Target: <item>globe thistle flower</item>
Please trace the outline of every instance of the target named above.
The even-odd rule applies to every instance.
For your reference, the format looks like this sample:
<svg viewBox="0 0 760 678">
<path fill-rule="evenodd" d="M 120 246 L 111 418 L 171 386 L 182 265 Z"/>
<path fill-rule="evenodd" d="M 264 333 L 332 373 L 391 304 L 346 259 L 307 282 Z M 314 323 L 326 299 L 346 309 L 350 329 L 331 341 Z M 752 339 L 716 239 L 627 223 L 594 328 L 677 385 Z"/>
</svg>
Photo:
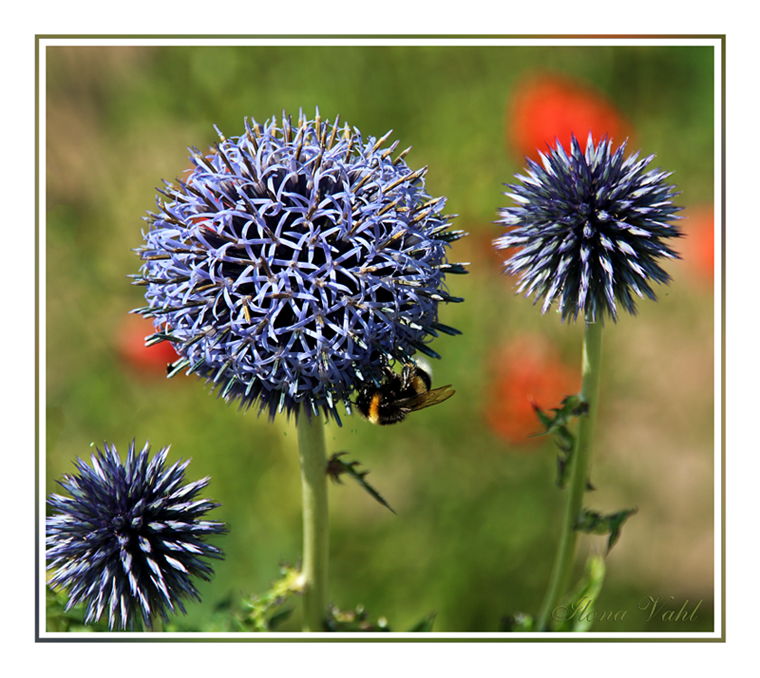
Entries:
<svg viewBox="0 0 760 678">
<path fill-rule="evenodd" d="M 193 168 L 177 186 L 167 184 L 156 213 L 148 215 L 150 227 L 139 253 L 144 263 L 135 283 L 145 285 L 148 306 L 135 311 L 153 319 L 157 331 L 147 342 L 170 340 L 181 357 L 169 369 L 169 377 L 183 370 L 205 377 L 225 400 L 237 400 L 247 409 L 254 402 L 272 418 L 277 412 L 317 414 L 320 409 L 340 423 L 335 404 L 342 401 L 350 414 L 350 396 L 363 382 L 380 379 L 383 360 L 409 361 L 416 351 L 439 357 L 426 343 L 440 332 L 455 334 L 459 331 L 438 322 L 438 303 L 462 301 L 446 293 L 445 273 L 466 273 L 462 265 L 447 263 L 446 248 L 464 233 L 449 230 L 448 217 L 442 214 L 445 198 L 430 198 L 423 186 L 427 167 L 412 172 L 403 159 L 409 149 L 390 159 L 398 143 L 381 150 L 388 135 L 364 142 L 358 129 L 321 120 L 318 113 L 312 122 L 300 115 L 296 127 L 284 113 L 280 128 L 274 118 L 264 124 L 245 120 L 246 132 L 241 137 L 225 138 L 206 156 L 191 148 Z"/>
<path fill-rule="evenodd" d="M 208 484 L 208 477 L 185 485 L 184 473 L 189 461 L 164 468 L 169 447 L 162 449 L 149 461 L 149 444 L 136 454 L 134 440 L 129 448 L 126 461 L 122 463 L 115 446 L 106 444 L 103 452 L 91 455 L 91 467 L 77 459 L 78 475 L 66 475 L 59 483 L 71 496 L 51 494 L 47 502 L 56 513 L 46 519 L 47 570 L 56 570 L 49 581 L 50 586 L 67 588 L 70 596 L 67 609 L 82 602 L 87 604 L 85 623 L 94 623 L 107 611 L 109 628 L 132 629 L 136 618 L 141 617 L 147 628 L 158 615 L 167 620 L 167 612 L 185 611 L 182 598 L 200 599 L 192 578 L 196 576 L 208 581 L 213 571 L 201 558 L 221 558 L 222 550 L 204 542 L 208 536 L 227 532 L 223 523 L 203 520 L 204 513 L 220 505 L 195 496 Z"/>
<path fill-rule="evenodd" d="M 585 154 L 573 135 L 569 155 L 558 141 L 548 155 L 541 154 L 543 166 L 527 158 L 527 176 L 516 175 L 522 184 L 510 185 L 508 194 L 517 204 L 501 210 L 499 223 L 510 229 L 494 242 L 497 249 L 520 248 L 505 263 L 505 272 L 521 275 L 517 291 L 543 299 L 542 312 L 546 312 L 555 300 L 563 321 L 581 315 L 593 322 L 609 316 L 616 322 L 619 306 L 634 315 L 636 311 L 634 296 L 656 298 L 649 282 L 667 283 L 671 277 L 656 263 L 659 258 L 679 258 L 665 243 L 667 239 L 683 235 L 669 222 L 680 209 L 672 204 L 675 187 L 663 182 L 671 174 L 658 170 L 646 170 L 654 155 L 638 160 L 638 153 L 624 158 L 625 142 L 613 152 L 611 141 L 603 139 L 596 146 L 589 134 Z"/>
</svg>

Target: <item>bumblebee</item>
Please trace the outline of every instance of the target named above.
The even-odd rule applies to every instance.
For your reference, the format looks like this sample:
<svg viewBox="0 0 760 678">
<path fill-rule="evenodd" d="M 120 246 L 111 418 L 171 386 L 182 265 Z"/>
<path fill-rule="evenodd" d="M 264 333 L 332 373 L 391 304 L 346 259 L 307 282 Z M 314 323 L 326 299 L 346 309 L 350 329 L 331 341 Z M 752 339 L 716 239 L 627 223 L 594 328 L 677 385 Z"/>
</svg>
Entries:
<svg viewBox="0 0 760 678">
<path fill-rule="evenodd" d="M 448 385 L 431 390 L 432 378 L 430 367 L 421 361 L 404 365 L 400 374 L 395 371 L 386 362 L 383 366 L 383 373 L 379 385 L 372 382 L 366 383 L 359 391 L 354 404 L 363 416 L 373 424 L 382 425 L 394 424 L 402 421 L 409 413 L 444 402 L 456 392 Z"/>
</svg>

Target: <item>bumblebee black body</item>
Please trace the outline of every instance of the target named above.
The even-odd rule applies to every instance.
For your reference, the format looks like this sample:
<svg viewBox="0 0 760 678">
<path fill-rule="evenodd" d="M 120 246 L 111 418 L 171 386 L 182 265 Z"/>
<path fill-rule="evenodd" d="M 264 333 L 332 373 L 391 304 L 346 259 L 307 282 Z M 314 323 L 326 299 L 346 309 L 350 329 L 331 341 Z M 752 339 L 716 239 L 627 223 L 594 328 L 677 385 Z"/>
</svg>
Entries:
<svg viewBox="0 0 760 678">
<path fill-rule="evenodd" d="M 396 372 L 387 364 L 383 364 L 383 375 L 379 384 L 369 383 L 359 390 L 355 404 L 363 416 L 373 424 L 382 425 L 394 424 L 403 420 L 411 412 L 443 402 L 453 395 L 455 391 L 449 385 L 431 390 L 432 380 L 430 372 L 418 363 L 404 365 L 401 374 Z"/>
</svg>

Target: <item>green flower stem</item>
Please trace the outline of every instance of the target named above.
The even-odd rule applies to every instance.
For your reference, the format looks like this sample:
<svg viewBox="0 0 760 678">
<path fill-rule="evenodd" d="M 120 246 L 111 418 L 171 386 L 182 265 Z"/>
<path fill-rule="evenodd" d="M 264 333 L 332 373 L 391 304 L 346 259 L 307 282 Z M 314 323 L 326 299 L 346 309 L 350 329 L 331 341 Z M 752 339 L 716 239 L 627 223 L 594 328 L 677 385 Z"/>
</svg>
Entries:
<svg viewBox="0 0 760 678">
<path fill-rule="evenodd" d="M 594 425 L 598 403 L 601 357 L 602 324 L 586 320 L 583 350 L 581 402 L 588 405 L 588 412 L 580 418 L 574 450 L 570 462 L 571 466 L 566 498 L 560 541 L 552 572 L 548 590 L 538 619 L 537 631 L 546 631 L 554 608 L 560 603 L 561 597 L 567 590 L 573 565 L 578 534 L 575 528 L 576 521 L 583 507 L 583 499 L 586 491 Z"/>
<path fill-rule="evenodd" d="M 325 446 L 324 422 L 317 416 L 308 417 L 302 414 L 298 419 L 297 425 L 302 481 L 303 509 L 303 532 L 304 536 L 302 578 L 304 589 L 303 601 L 304 605 L 303 631 L 324 631 L 327 609 L 329 534 L 327 488 L 327 464 Z"/>
</svg>

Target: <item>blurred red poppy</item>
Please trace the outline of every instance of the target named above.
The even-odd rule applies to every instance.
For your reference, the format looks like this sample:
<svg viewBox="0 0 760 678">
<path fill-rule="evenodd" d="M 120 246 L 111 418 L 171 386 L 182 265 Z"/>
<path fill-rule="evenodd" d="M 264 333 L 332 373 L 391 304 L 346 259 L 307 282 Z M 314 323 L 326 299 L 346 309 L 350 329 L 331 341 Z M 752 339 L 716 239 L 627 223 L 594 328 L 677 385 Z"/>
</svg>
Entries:
<svg viewBox="0 0 760 678">
<path fill-rule="evenodd" d="M 614 105 L 599 92 L 571 77 L 551 74 L 542 74 L 528 77 L 519 83 L 511 96 L 507 112 L 507 136 L 510 147 L 521 159 L 526 156 L 535 160 L 539 160 L 538 151 L 544 151 L 558 139 L 566 150 L 570 147 L 571 134 L 574 134 L 583 147 L 591 130 L 595 141 L 606 135 L 618 145 L 631 135 L 631 126 Z"/>
<path fill-rule="evenodd" d="M 496 352 L 491 371 L 493 377 L 488 389 L 488 403 L 485 413 L 486 422 L 495 434 L 513 444 L 523 444 L 540 443 L 543 439 L 529 436 L 544 431 L 531 404 L 535 403 L 545 410 L 558 406 L 565 396 L 578 392 L 580 385 L 579 370 L 574 370 L 562 362 L 556 350 L 539 336 L 524 336 L 518 338 Z"/>
<path fill-rule="evenodd" d="M 493 223 L 486 224 L 475 223 L 468 225 L 469 235 L 457 243 L 457 258 L 470 262 L 471 270 L 494 272 L 501 275 L 505 259 L 512 254 L 512 250 L 495 250 L 494 245 L 494 239 L 500 236 L 502 231 L 495 229 Z"/>
<path fill-rule="evenodd" d="M 715 255 L 714 240 L 714 206 L 710 204 L 686 209 L 683 214 L 684 219 L 678 223 L 679 228 L 683 231 L 686 237 L 680 240 L 676 248 L 682 258 L 691 277 L 699 282 L 710 285 L 714 285 L 714 259 Z"/>
<path fill-rule="evenodd" d="M 170 341 L 164 341 L 149 347 L 144 346 L 145 338 L 155 332 L 152 321 L 137 315 L 127 315 L 118 330 L 118 352 L 124 363 L 144 374 L 150 374 L 166 377 L 166 365 L 177 360 L 178 356 Z"/>
</svg>

